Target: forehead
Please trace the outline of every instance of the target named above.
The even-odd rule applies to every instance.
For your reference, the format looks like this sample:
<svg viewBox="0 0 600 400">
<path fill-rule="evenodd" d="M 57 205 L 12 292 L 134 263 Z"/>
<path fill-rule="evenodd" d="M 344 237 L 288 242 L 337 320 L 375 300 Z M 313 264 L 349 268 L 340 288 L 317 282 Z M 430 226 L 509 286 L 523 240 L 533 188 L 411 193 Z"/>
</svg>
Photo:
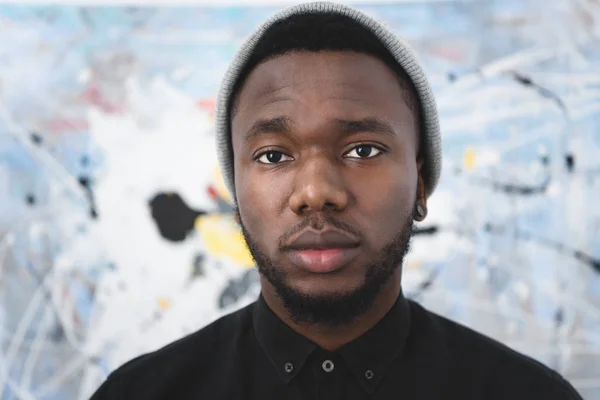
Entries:
<svg viewBox="0 0 600 400">
<path fill-rule="evenodd" d="M 299 104 L 307 106 L 329 106 L 337 112 L 354 114 L 358 112 L 382 115 L 393 114 L 412 123 L 413 116 L 405 102 L 405 94 L 395 73 L 382 61 L 372 56 L 361 53 L 341 51 L 331 51 L 313 52 L 303 51 L 289 53 L 269 59 L 256 67 L 249 75 L 241 89 L 236 106 L 236 112 L 233 117 L 235 126 L 237 119 L 244 121 L 255 118 L 260 114 L 285 109 L 289 112 L 296 109 Z"/>
</svg>

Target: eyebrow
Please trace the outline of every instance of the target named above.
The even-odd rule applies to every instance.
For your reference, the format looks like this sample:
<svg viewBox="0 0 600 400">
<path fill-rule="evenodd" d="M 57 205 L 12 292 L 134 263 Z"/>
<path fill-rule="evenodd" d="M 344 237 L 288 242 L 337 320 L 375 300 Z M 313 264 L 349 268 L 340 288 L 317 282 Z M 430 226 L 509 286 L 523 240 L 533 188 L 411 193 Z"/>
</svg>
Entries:
<svg viewBox="0 0 600 400">
<path fill-rule="evenodd" d="M 388 122 L 372 117 L 370 118 L 366 118 L 359 120 L 336 120 L 336 123 L 341 131 L 346 134 L 349 134 L 365 132 L 379 133 L 390 136 L 396 136 L 396 133 L 392 127 Z"/>
<path fill-rule="evenodd" d="M 335 123 L 341 132 L 348 135 L 356 133 L 369 132 L 383 134 L 389 136 L 396 136 L 396 132 L 388 122 L 375 118 L 371 117 L 358 120 L 346 120 L 336 119 Z M 246 143 L 256 137 L 266 133 L 280 133 L 287 134 L 291 133 L 294 124 L 290 118 L 286 116 L 282 116 L 270 119 L 262 119 L 255 122 L 245 135 Z"/>
<path fill-rule="evenodd" d="M 283 116 L 270 119 L 263 119 L 256 121 L 248 131 L 245 136 L 246 143 L 258 136 L 265 133 L 290 133 L 292 130 L 293 122 L 289 117 Z"/>
</svg>

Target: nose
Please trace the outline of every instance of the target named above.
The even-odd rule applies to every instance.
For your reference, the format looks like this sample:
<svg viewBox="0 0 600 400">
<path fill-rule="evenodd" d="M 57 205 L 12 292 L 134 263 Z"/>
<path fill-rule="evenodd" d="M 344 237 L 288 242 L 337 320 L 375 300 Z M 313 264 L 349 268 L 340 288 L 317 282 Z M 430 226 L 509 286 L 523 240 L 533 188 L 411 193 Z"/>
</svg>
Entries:
<svg viewBox="0 0 600 400">
<path fill-rule="evenodd" d="M 299 166 L 294 179 L 294 190 L 289 200 L 289 205 L 291 210 L 298 215 L 302 215 L 310 211 L 315 212 L 327 210 L 336 211 L 342 211 L 347 207 L 349 199 L 348 192 L 343 179 L 339 171 L 339 167 L 325 157 L 318 156 L 314 156 L 302 162 Z"/>
</svg>

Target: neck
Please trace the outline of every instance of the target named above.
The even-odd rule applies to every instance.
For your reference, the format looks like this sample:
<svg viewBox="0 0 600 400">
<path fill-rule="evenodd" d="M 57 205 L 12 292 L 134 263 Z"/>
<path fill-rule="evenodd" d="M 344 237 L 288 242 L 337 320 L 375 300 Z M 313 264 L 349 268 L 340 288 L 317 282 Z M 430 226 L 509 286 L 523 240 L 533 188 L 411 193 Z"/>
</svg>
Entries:
<svg viewBox="0 0 600 400">
<path fill-rule="evenodd" d="M 285 323 L 292 329 L 321 347 L 326 350 L 333 351 L 356 339 L 364 334 L 379 322 L 393 306 L 401 293 L 400 274 L 401 267 L 398 271 L 382 289 L 377 296 L 369 310 L 365 313 L 357 317 L 349 324 L 341 326 L 330 326 L 323 324 L 301 324 L 295 323 L 286 310 L 283 302 L 275 292 L 274 287 L 261 276 L 261 282 L 262 294 L 269 308 Z"/>
</svg>

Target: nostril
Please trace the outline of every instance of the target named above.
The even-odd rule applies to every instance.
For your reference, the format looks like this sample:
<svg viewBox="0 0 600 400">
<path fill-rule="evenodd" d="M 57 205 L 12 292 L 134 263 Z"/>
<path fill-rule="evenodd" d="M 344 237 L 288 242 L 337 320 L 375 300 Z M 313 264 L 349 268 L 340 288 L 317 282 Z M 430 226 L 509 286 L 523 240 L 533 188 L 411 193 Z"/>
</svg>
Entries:
<svg viewBox="0 0 600 400">
<path fill-rule="evenodd" d="M 326 202 L 323 208 L 327 210 L 333 210 L 337 209 L 337 207 L 334 203 L 330 202 Z"/>
</svg>

